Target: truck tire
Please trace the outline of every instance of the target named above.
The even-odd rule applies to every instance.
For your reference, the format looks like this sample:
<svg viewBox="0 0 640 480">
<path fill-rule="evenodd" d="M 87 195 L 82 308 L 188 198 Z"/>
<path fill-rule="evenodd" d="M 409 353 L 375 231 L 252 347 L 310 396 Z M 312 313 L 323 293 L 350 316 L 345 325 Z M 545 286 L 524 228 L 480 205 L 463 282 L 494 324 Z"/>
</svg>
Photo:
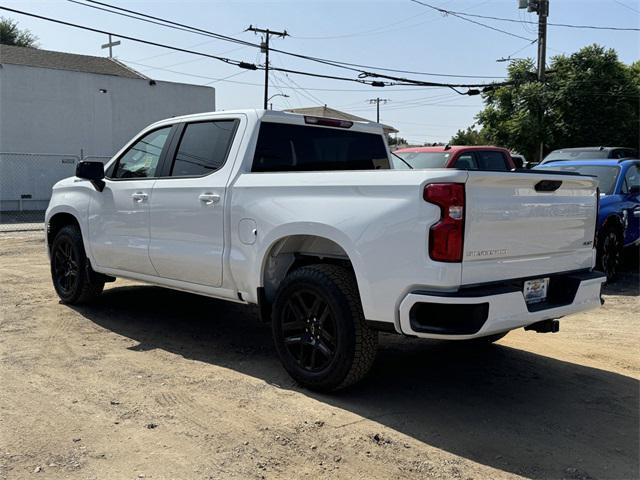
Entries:
<svg viewBox="0 0 640 480">
<path fill-rule="evenodd" d="M 596 269 L 604 273 L 607 277 L 607 282 L 614 282 L 618 274 L 618 269 L 622 252 L 622 240 L 618 229 L 608 226 L 598 235 L 597 254 Z"/>
<path fill-rule="evenodd" d="M 62 228 L 56 235 L 51 246 L 51 273 L 54 286 L 57 294 L 64 303 L 72 305 L 86 303 L 94 299 L 102 292 L 105 282 L 101 276 L 92 270 L 84 249 L 81 232 L 77 226 L 69 225 Z"/>
<path fill-rule="evenodd" d="M 272 330 L 275 346 L 285 369 L 301 386 L 318 391 L 333 391 L 352 385 L 364 377 L 374 362 L 377 346 L 377 333 L 366 326 L 354 274 L 341 266 L 326 264 L 316 264 L 298 268 L 286 276 L 278 291 L 273 305 Z"/>
</svg>

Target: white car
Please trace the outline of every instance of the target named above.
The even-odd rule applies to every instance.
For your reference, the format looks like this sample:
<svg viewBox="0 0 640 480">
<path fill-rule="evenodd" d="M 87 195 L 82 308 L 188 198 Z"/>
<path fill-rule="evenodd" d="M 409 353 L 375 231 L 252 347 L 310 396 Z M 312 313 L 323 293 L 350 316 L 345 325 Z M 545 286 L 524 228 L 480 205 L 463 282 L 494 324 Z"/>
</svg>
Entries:
<svg viewBox="0 0 640 480">
<path fill-rule="evenodd" d="M 378 125 L 271 111 L 253 110 L 198 114 L 168 119 L 145 128 L 106 164 L 81 162 L 75 176 L 56 183 L 46 217 L 48 249 L 54 286 L 63 303 L 85 303 L 102 292 L 105 282 L 122 277 L 227 300 L 258 305 L 263 319 L 271 322 L 277 351 L 289 375 L 306 387 L 326 391 L 348 386 L 363 377 L 374 361 L 378 330 L 418 337 L 493 342 L 513 329 L 525 327 L 538 331 L 556 331 L 559 317 L 600 306 L 603 276 L 593 271 L 595 252 L 593 244 L 597 205 L 596 182 L 592 177 L 548 172 L 485 172 L 449 169 L 392 170 L 384 135 Z"/>
</svg>

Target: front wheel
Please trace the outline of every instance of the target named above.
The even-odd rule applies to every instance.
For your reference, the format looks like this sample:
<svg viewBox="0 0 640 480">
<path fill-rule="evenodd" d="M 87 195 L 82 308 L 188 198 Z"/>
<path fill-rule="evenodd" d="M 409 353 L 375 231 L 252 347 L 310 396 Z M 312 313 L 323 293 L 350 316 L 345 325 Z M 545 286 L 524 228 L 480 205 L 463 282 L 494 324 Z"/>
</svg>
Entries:
<svg viewBox="0 0 640 480">
<path fill-rule="evenodd" d="M 101 293 L 104 287 L 104 280 L 97 273 L 92 270 L 84 249 L 81 232 L 77 226 L 69 225 L 61 229 L 56 235 L 51 246 L 51 272 L 53 284 L 57 294 L 64 303 L 71 304 L 79 304 L 91 301 Z"/>
<path fill-rule="evenodd" d="M 622 242 L 619 232 L 612 228 L 606 228 L 600 235 L 598 239 L 597 254 L 597 269 L 606 274 L 607 282 L 611 282 L 616 279 L 622 251 Z"/>
<path fill-rule="evenodd" d="M 368 328 L 365 322 L 354 274 L 338 265 L 318 264 L 298 268 L 287 276 L 279 289 L 273 306 L 272 329 L 275 346 L 285 369 L 302 386 L 319 391 L 330 391 L 346 387 L 360 380 L 370 369 L 375 358 L 378 333 Z"/>
</svg>

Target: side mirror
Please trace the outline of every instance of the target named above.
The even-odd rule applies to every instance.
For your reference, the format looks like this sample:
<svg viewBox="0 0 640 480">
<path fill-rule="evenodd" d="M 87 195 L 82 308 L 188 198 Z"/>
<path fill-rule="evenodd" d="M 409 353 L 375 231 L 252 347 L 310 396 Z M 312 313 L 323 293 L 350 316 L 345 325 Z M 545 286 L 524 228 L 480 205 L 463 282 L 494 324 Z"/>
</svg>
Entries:
<svg viewBox="0 0 640 480">
<path fill-rule="evenodd" d="M 629 194 L 633 196 L 636 196 L 640 194 L 640 185 L 638 184 L 633 184 L 629 189 Z"/>
<path fill-rule="evenodd" d="M 100 162 L 82 161 L 78 163 L 76 170 L 76 176 L 82 179 L 89 180 L 97 191 L 103 191 L 105 184 L 103 180 L 105 176 L 104 171 L 104 165 Z"/>
</svg>

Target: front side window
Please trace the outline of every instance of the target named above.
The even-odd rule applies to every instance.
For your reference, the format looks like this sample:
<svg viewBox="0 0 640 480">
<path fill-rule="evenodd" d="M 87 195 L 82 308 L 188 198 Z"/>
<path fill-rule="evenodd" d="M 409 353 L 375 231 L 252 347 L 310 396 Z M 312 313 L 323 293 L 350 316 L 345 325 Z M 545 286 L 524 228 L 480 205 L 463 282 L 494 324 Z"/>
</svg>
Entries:
<svg viewBox="0 0 640 480">
<path fill-rule="evenodd" d="M 640 185 L 640 175 L 637 166 L 633 165 L 628 168 L 628 169 L 625 175 L 623 186 L 623 190 L 622 193 L 627 194 L 630 192 L 632 186 L 636 186 Z"/>
<path fill-rule="evenodd" d="M 386 147 L 382 135 L 330 128 L 304 126 L 265 122 L 261 125 L 252 167 L 253 172 L 325 171 L 332 170 L 351 170 L 386 169 L 390 168 Z"/>
<path fill-rule="evenodd" d="M 126 179 L 127 178 L 150 178 L 156 176 L 159 160 L 164 147 L 172 127 L 170 126 L 149 133 L 135 143 L 118 161 L 112 178 Z"/>
<path fill-rule="evenodd" d="M 171 172 L 171 176 L 202 176 L 217 170 L 225 163 L 233 138 L 236 127 L 236 120 L 215 121 L 192 123 L 186 125 L 179 144 Z"/>
</svg>

